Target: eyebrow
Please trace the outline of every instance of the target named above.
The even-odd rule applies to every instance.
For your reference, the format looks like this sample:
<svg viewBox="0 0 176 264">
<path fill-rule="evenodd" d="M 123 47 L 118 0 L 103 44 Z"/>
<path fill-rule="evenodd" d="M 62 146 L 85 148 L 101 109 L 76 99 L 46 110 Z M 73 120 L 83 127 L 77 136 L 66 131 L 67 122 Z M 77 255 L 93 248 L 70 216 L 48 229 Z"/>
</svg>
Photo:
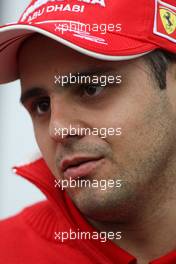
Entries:
<svg viewBox="0 0 176 264">
<path fill-rule="evenodd" d="M 72 76 L 76 77 L 76 80 L 78 77 L 85 76 L 90 76 L 91 79 L 94 75 L 95 75 L 99 76 L 105 74 L 111 73 L 115 71 L 117 69 L 115 69 L 111 67 L 112 68 L 108 67 L 110 68 L 98 68 L 95 70 L 89 70 L 80 72 L 78 71 L 74 73 L 71 73 Z M 74 86 L 73 83 L 68 81 L 64 86 L 65 88 L 68 87 Z M 61 75 L 59 76 L 69 76 L 70 73 Z M 56 84 L 56 88 L 57 87 L 60 85 Z M 56 74 L 55 76 L 57 76 Z"/>
<path fill-rule="evenodd" d="M 46 90 L 44 88 L 38 87 L 33 87 L 24 92 L 22 92 L 20 99 L 20 103 L 24 105 L 26 102 L 32 98 L 33 98 L 46 95 Z M 76 77 L 77 78 L 79 76 L 88 76 L 92 77 L 94 75 L 100 76 L 102 74 L 107 74 L 114 71 L 116 69 L 110 68 L 99 68 L 95 70 L 93 70 L 80 72 L 71 73 L 71 75 Z M 63 87 L 69 87 L 74 85 L 70 82 L 69 82 Z M 62 76 L 67 76 L 70 74 L 62 74 L 64 75 L 59 75 Z M 58 85 L 55 86 L 58 87 Z"/>
<path fill-rule="evenodd" d="M 34 87 L 22 93 L 20 98 L 20 102 L 21 104 L 25 104 L 26 102 L 32 98 L 33 98 L 44 95 L 46 94 L 45 90 L 42 88 L 36 87 Z"/>
</svg>

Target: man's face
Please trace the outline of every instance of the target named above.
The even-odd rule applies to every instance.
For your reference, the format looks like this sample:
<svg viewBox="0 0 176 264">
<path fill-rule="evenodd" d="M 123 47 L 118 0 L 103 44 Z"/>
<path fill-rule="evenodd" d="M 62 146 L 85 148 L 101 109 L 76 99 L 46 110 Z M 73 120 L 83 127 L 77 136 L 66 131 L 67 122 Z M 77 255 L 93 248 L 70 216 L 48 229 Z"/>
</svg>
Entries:
<svg viewBox="0 0 176 264">
<path fill-rule="evenodd" d="M 23 94 L 33 88 L 40 88 L 36 94 L 24 100 L 24 104 L 31 116 L 38 145 L 45 160 L 56 179 L 65 179 L 67 173 L 62 170 L 63 161 L 80 157 L 86 157 L 93 160 L 89 165 L 92 169 L 83 179 L 96 180 L 122 180 L 122 188 L 108 188 L 104 191 L 99 188 L 66 188 L 67 192 L 76 205 L 84 215 L 92 219 L 124 222 L 127 216 L 137 217 L 139 210 L 144 213 L 148 208 L 149 202 L 152 209 L 162 199 L 166 183 L 166 172 L 168 163 L 172 161 L 175 155 L 174 148 L 176 133 L 174 124 L 175 120 L 175 115 L 170 98 L 169 88 L 161 91 L 153 78 L 148 66 L 143 58 L 124 62 L 111 62 L 97 60 L 78 53 L 45 37 L 35 35 L 35 36 L 27 40 L 21 49 L 19 59 L 19 69 Z M 107 85 L 106 87 L 74 84 L 68 87 L 55 84 L 55 77 L 83 72 L 100 73 L 104 75 L 122 75 L 122 83 Z M 104 139 L 99 135 L 79 135 L 73 136 L 69 135 L 63 138 L 56 133 L 56 128 L 69 128 L 71 124 L 73 128 L 99 128 L 121 128 L 122 135 L 108 135 Z M 172 84 L 173 80 L 168 80 Z"/>
</svg>

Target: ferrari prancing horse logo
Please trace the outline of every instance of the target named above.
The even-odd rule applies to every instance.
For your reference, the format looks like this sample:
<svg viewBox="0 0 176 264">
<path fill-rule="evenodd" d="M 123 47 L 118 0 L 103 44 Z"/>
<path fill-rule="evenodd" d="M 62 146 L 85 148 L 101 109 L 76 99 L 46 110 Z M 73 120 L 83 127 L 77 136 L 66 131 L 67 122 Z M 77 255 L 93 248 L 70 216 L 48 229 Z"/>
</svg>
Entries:
<svg viewBox="0 0 176 264">
<path fill-rule="evenodd" d="M 176 29 L 176 13 L 173 12 L 167 9 L 161 8 L 160 10 L 160 14 L 163 25 L 167 33 L 168 34 L 172 34 Z"/>
</svg>

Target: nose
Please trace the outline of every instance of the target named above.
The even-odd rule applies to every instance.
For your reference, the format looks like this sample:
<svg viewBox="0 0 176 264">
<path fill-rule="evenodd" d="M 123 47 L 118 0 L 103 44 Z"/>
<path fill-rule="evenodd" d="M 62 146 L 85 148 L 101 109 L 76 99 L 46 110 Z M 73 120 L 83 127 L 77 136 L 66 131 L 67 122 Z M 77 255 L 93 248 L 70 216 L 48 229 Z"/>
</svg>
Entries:
<svg viewBox="0 0 176 264">
<path fill-rule="evenodd" d="M 73 109 L 63 106 L 63 104 L 58 107 L 59 106 L 53 104 L 51 108 L 51 112 L 49 124 L 49 135 L 53 140 L 58 142 L 59 143 L 65 143 L 71 140 L 77 140 L 83 136 L 80 132 L 79 130 L 81 126 L 81 120 L 80 122 L 76 116 L 76 112 L 75 115 Z"/>
</svg>

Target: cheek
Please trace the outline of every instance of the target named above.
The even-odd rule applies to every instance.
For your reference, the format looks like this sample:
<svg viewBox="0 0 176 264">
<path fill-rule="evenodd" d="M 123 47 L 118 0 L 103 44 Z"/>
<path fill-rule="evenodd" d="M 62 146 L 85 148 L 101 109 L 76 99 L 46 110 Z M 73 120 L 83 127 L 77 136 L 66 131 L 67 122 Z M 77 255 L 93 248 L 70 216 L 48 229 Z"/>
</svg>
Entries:
<svg viewBox="0 0 176 264">
<path fill-rule="evenodd" d="M 149 106 L 146 102 L 142 104 L 132 100 L 132 97 L 131 100 L 125 100 L 120 101 L 116 104 L 102 113 L 101 119 L 96 118 L 102 122 L 99 122 L 99 127 L 114 128 L 114 130 L 121 128 L 121 135 L 108 135 L 105 141 L 110 144 L 110 145 L 115 157 L 120 161 L 126 160 L 129 155 L 132 156 L 134 152 L 136 153 L 138 149 L 140 149 L 142 145 L 146 145 L 148 140 L 144 139 L 147 138 L 146 133 L 150 129 L 148 125 L 148 119 L 145 114 L 150 112 L 151 105 Z"/>
<path fill-rule="evenodd" d="M 47 139 L 47 130 L 42 128 L 42 127 L 34 122 L 33 121 L 33 126 L 36 140 L 39 148 L 43 155 L 44 151 L 45 152 L 46 147 L 47 143 L 46 145 L 45 143 Z"/>
<path fill-rule="evenodd" d="M 49 167 L 50 169 L 54 167 L 54 163 L 55 157 L 54 146 L 53 142 L 54 143 L 49 136 L 48 130 L 47 127 L 45 127 L 37 125 L 33 122 L 35 136 L 38 146 L 45 161 Z"/>
</svg>

